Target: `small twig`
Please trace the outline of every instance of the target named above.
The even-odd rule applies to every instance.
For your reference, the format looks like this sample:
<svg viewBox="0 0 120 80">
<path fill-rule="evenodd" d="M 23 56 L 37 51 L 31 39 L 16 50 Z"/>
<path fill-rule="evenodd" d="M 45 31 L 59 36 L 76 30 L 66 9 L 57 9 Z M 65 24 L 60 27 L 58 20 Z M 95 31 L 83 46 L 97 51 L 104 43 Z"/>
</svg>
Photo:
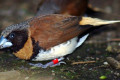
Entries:
<svg viewBox="0 0 120 80">
<path fill-rule="evenodd" d="M 116 41 L 120 41 L 120 38 L 116 38 L 114 39 L 108 40 L 109 42 Z"/>
<path fill-rule="evenodd" d="M 73 62 L 72 65 L 79 64 L 86 64 L 91 63 L 95 63 L 97 61 L 83 61 L 85 62 L 82 61 L 80 62 Z"/>
</svg>

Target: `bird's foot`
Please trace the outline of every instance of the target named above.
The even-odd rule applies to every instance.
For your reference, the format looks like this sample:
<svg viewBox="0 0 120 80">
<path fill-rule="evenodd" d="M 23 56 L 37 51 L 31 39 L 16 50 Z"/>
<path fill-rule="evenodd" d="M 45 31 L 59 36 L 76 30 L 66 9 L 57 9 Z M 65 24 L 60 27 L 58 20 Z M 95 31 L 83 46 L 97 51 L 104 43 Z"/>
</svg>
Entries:
<svg viewBox="0 0 120 80">
<path fill-rule="evenodd" d="M 28 63 L 31 65 L 37 67 L 45 68 L 50 67 L 60 66 L 60 64 L 64 63 L 62 64 L 67 64 L 63 61 L 61 61 L 65 58 L 61 57 L 61 58 L 52 60 L 52 61 L 47 63 L 43 65 L 42 63 L 32 64 L 34 63 Z"/>
<path fill-rule="evenodd" d="M 66 62 L 62 61 L 61 61 L 56 64 L 51 65 L 50 67 L 60 66 L 60 64 L 66 64 Z"/>
</svg>

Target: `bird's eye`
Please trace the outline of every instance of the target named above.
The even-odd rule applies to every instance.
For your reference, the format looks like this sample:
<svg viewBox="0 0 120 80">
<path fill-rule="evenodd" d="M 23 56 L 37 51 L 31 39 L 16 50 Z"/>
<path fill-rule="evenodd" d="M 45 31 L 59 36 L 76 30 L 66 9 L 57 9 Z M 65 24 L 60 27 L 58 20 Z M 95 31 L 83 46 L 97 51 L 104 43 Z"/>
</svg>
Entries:
<svg viewBox="0 0 120 80">
<path fill-rule="evenodd" d="M 14 32 L 13 34 L 12 32 L 9 36 L 10 39 L 13 39 L 15 36 Z"/>
</svg>

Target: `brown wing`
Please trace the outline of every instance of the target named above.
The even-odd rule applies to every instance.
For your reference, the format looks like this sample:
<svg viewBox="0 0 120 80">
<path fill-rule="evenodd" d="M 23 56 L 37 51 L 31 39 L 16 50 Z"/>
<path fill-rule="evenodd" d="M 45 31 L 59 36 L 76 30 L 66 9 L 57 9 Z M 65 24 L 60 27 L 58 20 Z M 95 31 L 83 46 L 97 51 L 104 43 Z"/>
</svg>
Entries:
<svg viewBox="0 0 120 80">
<path fill-rule="evenodd" d="M 84 28 L 82 29 L 80 29 L 79 25 L 79 21 L 82 19 L 77 17 L 72 16 L 60 15 L 48 15 L 44 16 L 35 18 L 30 22 L 30 26 L 31 36 L 37 43 L 37 41 L 39 42 L 39 46 L 40 46 L 45 49 L 48 49 L 54 46 L 67 41 L 68 40 L 77 36 L 85 30 Z"/>
</svg>

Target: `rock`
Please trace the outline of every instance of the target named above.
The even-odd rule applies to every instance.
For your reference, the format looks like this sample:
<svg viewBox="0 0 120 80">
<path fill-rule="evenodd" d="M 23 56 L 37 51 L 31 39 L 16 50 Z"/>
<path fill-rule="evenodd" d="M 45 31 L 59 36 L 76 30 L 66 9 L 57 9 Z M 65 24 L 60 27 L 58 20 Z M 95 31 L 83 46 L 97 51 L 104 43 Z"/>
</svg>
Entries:
<svg viewBox="0 0 120 80">
<path fill-rule="evenodd" d="M 1 72 L 0 73 L 0 80 L 19 80 L 20 76 L 20 72 L 13 70 L 14 71 Z"/>
<path fill-rule="evenodd" d="M 103 64 L 105 65 L 109 65 L 108 62 L 104 62 Z"/>
<path fill-rule="evenodd" d="M 111 57 L 107 57 L 107 62 L 112 66 L 117 69 L 120 69 L 120 63 L 115 59 Z"/>
<path fill-rule="evenodd" d="M 54 80 L 53 76 L 43 76 L 37 75 L 39 76 L 34 76 L 30 77 L 30 80 Z M 28 78 L 28 80 L 29 80 L 29 79 Z"/>
<path fill-rule="evenodd" d="M 120 54 L 118 54 L 116 58 L 118 58 L 116 59 L 120 61 Z"/>
</svg>

